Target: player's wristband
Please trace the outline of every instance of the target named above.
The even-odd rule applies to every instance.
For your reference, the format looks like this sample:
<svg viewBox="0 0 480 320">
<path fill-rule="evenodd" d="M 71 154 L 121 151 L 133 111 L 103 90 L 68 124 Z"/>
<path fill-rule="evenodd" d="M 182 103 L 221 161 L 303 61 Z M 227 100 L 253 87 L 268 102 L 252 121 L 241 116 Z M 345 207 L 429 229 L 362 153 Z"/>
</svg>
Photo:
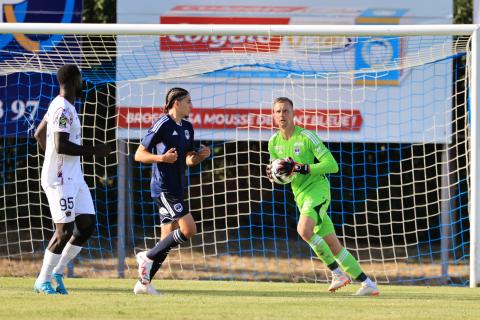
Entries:
<svg viewBox="0 0 480 320">
<path fill-rule="evenodd" d="M 300 174 L 304 174 L 305 175 L 310 173 L 310 168 L 308 164 L 304 164 L 296 163 L 293 171 Z"/>
</svg>

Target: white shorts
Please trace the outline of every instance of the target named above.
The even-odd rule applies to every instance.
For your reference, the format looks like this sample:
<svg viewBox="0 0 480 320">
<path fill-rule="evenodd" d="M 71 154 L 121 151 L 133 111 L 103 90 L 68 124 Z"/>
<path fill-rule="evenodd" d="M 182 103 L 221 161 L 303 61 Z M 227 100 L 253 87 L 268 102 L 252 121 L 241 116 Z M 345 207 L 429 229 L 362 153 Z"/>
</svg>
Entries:
<svg viewBox="0 0 480 320">
<path fill-rule="evenodd" d="M 91 194 L 87 184 L 85 182 L 77 184 L 69 184 L 49 186 L 42 186 L 46 194 L 48 201 L 52 218 L 55 223 L 68 223 L 74 221 L 76 216 L 80 214 L 95 214 L 93 202 Z"/>
</svg>

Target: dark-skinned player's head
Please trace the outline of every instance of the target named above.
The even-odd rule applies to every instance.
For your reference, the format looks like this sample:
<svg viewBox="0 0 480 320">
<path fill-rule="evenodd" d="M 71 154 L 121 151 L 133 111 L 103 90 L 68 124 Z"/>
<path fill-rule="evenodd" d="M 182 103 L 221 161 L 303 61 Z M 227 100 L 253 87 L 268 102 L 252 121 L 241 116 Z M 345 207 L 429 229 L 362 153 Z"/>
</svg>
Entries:
<svg viewBox="0 0 480 320">
<path fill-rule="evenodd" d="M 82 78 L 81 73 L 79 69 L 76 65 L 71 64 L 67 64 L 58 69 L 57 74 L 57 79 L 61 87 L 67 90 L 74 90 L 77 97 L 80 97 L 82 92 Z"/>
</svg>

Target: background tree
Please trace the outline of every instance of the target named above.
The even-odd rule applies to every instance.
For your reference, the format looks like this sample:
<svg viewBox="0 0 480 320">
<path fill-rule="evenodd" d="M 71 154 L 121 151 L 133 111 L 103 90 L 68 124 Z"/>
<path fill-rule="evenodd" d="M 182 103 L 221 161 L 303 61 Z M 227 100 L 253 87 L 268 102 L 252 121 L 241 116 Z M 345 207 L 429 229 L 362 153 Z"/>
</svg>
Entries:
<svg viewBox="0 0 480 320">
<path fill-rule="evenodd" d="M 455 24 L 468 24 L 473 23 L 473 0 L 455 0 L 454 3 L 453 19 Z"/>
<path fill-rule="evenodd" d="M 83 8 L 84 6 L 82 21 L 85 23 L 116 23 L 116 0 L 83 0 Z"/>
</svg>

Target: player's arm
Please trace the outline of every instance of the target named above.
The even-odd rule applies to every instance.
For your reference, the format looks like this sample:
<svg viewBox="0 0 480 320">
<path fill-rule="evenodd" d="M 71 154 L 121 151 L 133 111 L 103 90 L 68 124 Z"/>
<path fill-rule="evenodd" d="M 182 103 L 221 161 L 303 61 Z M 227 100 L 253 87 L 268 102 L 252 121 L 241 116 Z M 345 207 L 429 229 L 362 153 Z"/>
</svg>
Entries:
<svg viewBox="0 0 480 320">
<path fill-rule="evenodd" d="M 198 164 L 210 156 L 211 152 L 210 148 L 209 147 L 202 144 L 201 143 L 200 148 L 198 151 L 191 151 L 187 153 L 186 158 L 186 164 L 189 166 L 194 166 Z"/>
<path fill-rule="evenodd" d="M 330 151 L 326 148 L 322 142 L 313 145 L 314 149 L 314 154 L 319 162 L 314 164 L 310 164 L 310 174 L 320 175 L 334 173 L 338 172 L 339 168 L 337 162 Z"/>
<path fill-rule="evenodd" d="M 160 155 L 151 153 L 143 144 L 140 144 L 136 151 L 135 156 L 135 160 L 139 162 L 147 164 L 156 163 L 174 163 L 177 159 L 178 155 L 176 149 L 174 148 L 169 149 L 166 153 Z"/>
<path fill-rule="evenodd" d="M 295 163 L 292 159 L 293 165 L 293 171 L 301 174 L 305 174 L 320 175 L 338 172 L 338 165 L 335 159 L 329 150 L 323 143 L 319 137 L 314 132 L 308 131 L 305 135 L 307 138 L 307 145 L 314 155 L 318 162 L 313 164 L 307 164 Z"/>
<path fill-rule="evenodd" d="M 63 107 L 55 109 L 52 121 L 47 125 L 52 125 L 53 136 L 54 140 L 54 146 L 57 153 L 60 154 L 72 156 L 89 156 L 93 155 L 101 157 L 106 157 L 111 152 L 111 148 L 106 144 L 101 143 L 94 146 L 86 146 L 77 144 L 69 140 L 71 128 L 72 118 L 75 116 L 66 108 Z"/>
<path fill-rule="evenodd" d="M 41 150 L 45 151 L 46 147 L 46 137 L 47 125 L 47 121 L 44 119 L 42 119 L 41 123 L 40 123 L 35 132 L 34 136 L 37 142 L 41 149 Z"/>
<path fill-rule="evenodd" d="M 109 145 L 101 143 L 94 146 L 87 146 L 79 145 L 69 141 L 70 134 L 67 132 L 56 131 L 58 132 L 54 132 L 54 137 L 55 147 L 58 154 L 61 154 L 73 156 L 89 156 L 94 155 L 100 157 L 105 157 L 109 155 L 111 151 L 111 149 Z"/>
<path fill-rule="evenodd" d="M 320 175 L 338 172 L 338 165 L 335 159 L 331 153 L 324 145 L 321 141 L 319 137 L 313 132 L 309 132 L 305 134 L 307 138 L 307 144 L 309 148 L 313 153 L 316 158 L 320 162 L 313 164 L 304 164 L 295 162 L 292 158 L 286 159 L 284 166 L 286 172 L 297 173 L 307 175 L 307 174 Z"/>
<path fill-rule="evenodd" d="M 150 151 L 153 147 L 162 142 L 164 133 L 161 126 L 162 125 L 158 126 L 156 122 L 149 130 L 145 137 L 144 137 L 136 151 L 134 158 L 136 161 L 147 164 L 156 163 L 173 163 L 177 161 L 178 154 L 175 148 L 171 148 L 162 154 L 155 154 Z"/>
</svg>

